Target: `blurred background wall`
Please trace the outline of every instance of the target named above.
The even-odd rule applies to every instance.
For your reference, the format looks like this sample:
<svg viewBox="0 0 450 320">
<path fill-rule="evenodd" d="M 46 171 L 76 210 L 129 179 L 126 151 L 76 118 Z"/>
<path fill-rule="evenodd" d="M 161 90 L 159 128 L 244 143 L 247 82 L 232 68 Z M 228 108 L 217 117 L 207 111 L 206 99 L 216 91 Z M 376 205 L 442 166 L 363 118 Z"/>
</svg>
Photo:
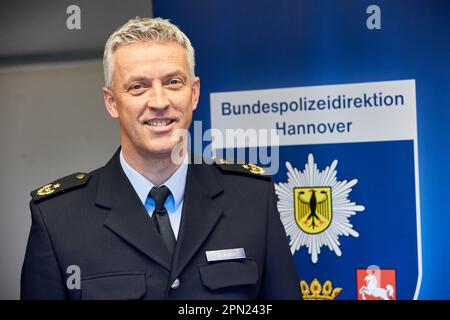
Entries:
<svg viewBox="0 0 450 320">
<path fill-rule="evenodd" d="M 127 20 L 136 16 L 152 16 L 151 0 L 129 0 L 125 2 L 120 0 L 70 1 L 65 0 L 51 1 L 47 0 L 31 1 L 17 0 L 0 3 L 0 86 L 0 148 L 1 152 L 0 179 L 0 299 L 18 299 L 21 268 L 24 256 L 31 219 L 28 205 L 30 191 L 52 180 L 77 171 L 87 172 L 105 164 L 119 145 L 118 125 L 108 114 L 104 106 L 102 95 L 103 78 L 102 57 L 104 45 L 110 34 Z M 66 22 L 70 15 L 66 12 L 68 7 L 75 3 L 81 8 L 81 29 L 68 30 Z"/>
</svg>

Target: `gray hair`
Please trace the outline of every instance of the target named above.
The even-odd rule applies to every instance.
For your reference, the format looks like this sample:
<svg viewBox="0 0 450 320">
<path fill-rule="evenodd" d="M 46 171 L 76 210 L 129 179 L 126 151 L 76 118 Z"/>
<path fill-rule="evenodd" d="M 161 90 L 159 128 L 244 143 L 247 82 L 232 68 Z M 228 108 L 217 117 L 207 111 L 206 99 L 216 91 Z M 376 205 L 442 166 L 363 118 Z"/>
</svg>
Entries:
<svg viewBox="0 0 450 320">
<path fill-rule="evenodd" d="M 117 48 L 126 44 L 141 41 L 175 41 L 185 48 L 191 75 L 193 78 L 195 75 L 195 53 L 190 41 L 186 35 L 176 26 L 167 20 L 160 18 L 143 18 L 137 17 L 130 20 L 114 32 L 107 41 L 104 50 L 103 63 L 105 82 L 105 87 L 111 87 L 112 83 L 113 59 L 113 55 Z"/>
</svg>

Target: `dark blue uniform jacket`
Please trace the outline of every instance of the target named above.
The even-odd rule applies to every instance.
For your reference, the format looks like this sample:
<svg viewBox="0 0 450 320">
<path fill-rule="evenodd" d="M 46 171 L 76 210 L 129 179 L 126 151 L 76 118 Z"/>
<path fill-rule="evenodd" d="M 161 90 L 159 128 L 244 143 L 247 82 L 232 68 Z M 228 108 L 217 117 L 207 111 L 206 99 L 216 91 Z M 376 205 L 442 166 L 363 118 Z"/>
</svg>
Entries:
<svg viewBox="0 0 450 320">
<path fill-rule="evenodd" d="M 31 203 L 32 223 L 21 278 L 21 298 L 26 299 L 300 299 L 300 290 L 293 258 L 290 252 L 286 235 L 277 210 L 273 184 L 270 179 L 242 170 L 235 170 L 239 165 L 189 164 L 181 223 L 174 256 L 171 257 L 149 216 L 122 169 L 117 151 L 113 158 L 103 167 L 87 175 L 77 183 L 72 176 L 64 177 L 53 194 L 35 198 Z M 244 248 L 246 258 L 212 262 L 207 260 L 205 251 L 233 249 Z M 78 266 L 81 273 L 80 288 L 67 287 L 67 282 L 74 283 L 71 277 L 74 273 L 70 266 Z"/>
</svg>

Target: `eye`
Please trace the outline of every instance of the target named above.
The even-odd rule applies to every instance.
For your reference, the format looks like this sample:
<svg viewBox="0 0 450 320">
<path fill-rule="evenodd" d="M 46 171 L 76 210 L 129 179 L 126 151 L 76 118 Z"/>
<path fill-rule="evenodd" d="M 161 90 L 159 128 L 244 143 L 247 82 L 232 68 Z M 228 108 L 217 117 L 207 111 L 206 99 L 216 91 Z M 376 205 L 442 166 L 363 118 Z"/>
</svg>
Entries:
<svg viewBox="0 0 450 320">
<path fill-rule="evenodd" d="M 128 89 L 129 92 L 134 95 L 142 93 L 145 89 L 146 87 L 141 83 L 133 83 Z"/>
<path fill-rule="evenodd" d="M 184 84 L 184 81 L 182 79 L 178 78 L 171 78 L 166 82 L 166 86 L 170 88 L 175 89 L 181 88 Z"/>
</svg>

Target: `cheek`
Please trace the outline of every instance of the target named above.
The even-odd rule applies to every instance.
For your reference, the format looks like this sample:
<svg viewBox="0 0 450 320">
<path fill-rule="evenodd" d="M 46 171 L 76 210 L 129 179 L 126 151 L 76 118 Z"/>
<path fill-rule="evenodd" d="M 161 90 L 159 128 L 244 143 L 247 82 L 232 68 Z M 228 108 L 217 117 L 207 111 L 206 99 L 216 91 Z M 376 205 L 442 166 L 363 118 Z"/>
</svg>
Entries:
<svg viewBox="0 0 450 320">
<path fill-rule="evenodd" d="M 118 110 L 119 116 L 126 117 L 138 117 L 145 111 L 146 107 L 145 99 L 143 99 L 140 97 L 134 97 L 130 98 L 120 99 L 118 102 Z"/>
<path fill-rule="evenodd" d="M 186 93 L 181 96 L 179 96 L 177 100 L 177 104 L 179 111 L 183 112 L 185 115 L 186 116 L 192 113 L 193 109 L 193 99 L 192 92 L 188 92 L 190 93 Z"/>
</svg>

